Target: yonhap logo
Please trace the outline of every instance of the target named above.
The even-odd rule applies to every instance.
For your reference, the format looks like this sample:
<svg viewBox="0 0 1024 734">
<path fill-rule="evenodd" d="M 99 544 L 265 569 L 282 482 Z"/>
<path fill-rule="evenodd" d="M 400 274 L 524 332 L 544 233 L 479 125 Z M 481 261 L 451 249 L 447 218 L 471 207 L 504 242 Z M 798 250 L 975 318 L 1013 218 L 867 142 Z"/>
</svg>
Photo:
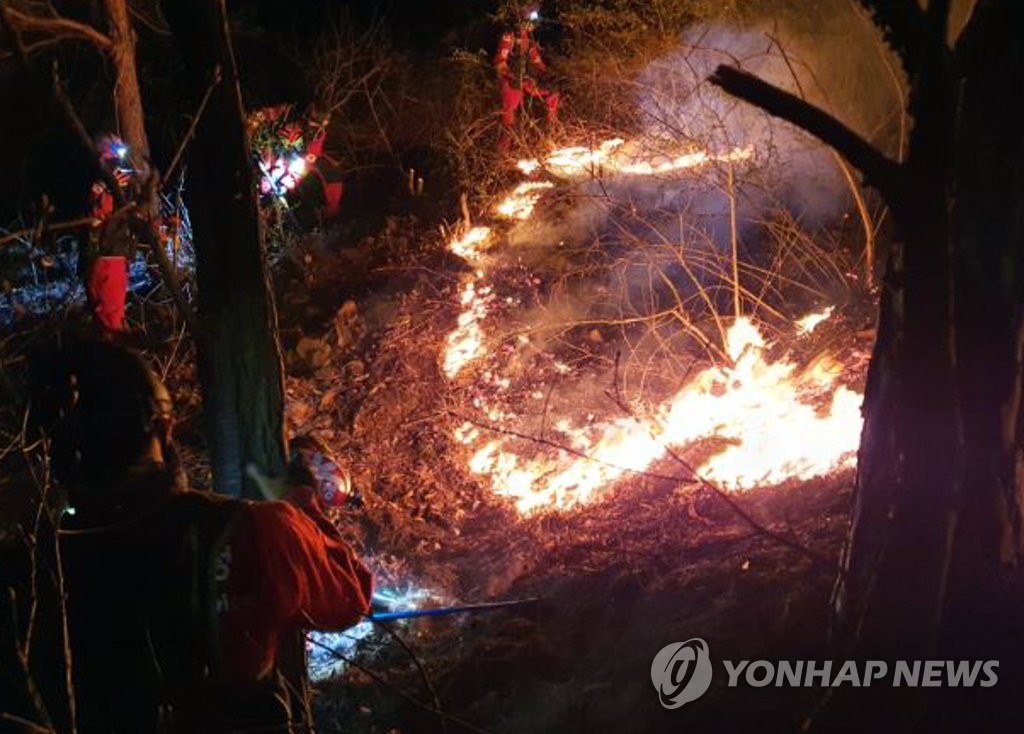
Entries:
<svg viewBox="0 0 1024 734">
<path fill-rule="evenodd" d="M 686 641 L 669 644 L 657 653 L 652 664 L 651 673 L 652 682 L 658 693 L 661 704 L 668 709 L 675 709 L 702 696 L 708 689 L 712 676 L 712 667 L 707 643 L 698 637 Z"/>
<path fill-rule="evenodd" d="M 998 684 L 1000 662 L 996 660 L 791 660 L 734 660 L 724 659 L 720 661 L 728 678 L 726 688 L 748 687 L 753 689 L 766 687 L 821 688 L 888 686 L 895 688 L 938 687 L 945 688 L 991 688 Z M 700 638 L 692 638 L 684 642 L 671 643 L 660 650 L 652 661 L 651 678 L 663 708 L 675 709 L 704 695 L 710 686 L 713 670 L 707 642 Z"/>
</svg>

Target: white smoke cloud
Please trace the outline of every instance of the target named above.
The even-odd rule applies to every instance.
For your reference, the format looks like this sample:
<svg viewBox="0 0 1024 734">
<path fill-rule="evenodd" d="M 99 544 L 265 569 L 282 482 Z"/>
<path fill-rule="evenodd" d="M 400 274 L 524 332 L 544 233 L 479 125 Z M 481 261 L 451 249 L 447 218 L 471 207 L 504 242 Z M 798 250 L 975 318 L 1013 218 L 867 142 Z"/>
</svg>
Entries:
<svg viewBox="0 0 1024 734">
<path fill-rule="evenodd" d="M 618 263 L 602 278 L 591 277 L 589 292 L 584 283 L 574 290 L 592 294 L 573 303 L 576 317 L 636 315 L 661 309 L 675 299 L 691 299 L 700 285 L 726 310 L 731 306 L 730 273 L 723 263 L 731 251 L 730 189 L 734 195 L 736 224 L 742 258 L 756 266 L 769 254 L 763 223 L 784 208 L 810 233 L 833 225 L 853 209 L 851 190 L 832 151 L 800 130 L 726 94 L 706 81 L 720 63 L 738 66 L 831 112 L 866 137 L 881 138 L 891 151 L 900 110 L 899 80 L 887 77 L 885 53 L 871 24 L 839 0 L 824 5 L 846 13 L 825 14 L 819 19 L 802 16 L 798 31 L 783 20 L 748 24 L 705 23 L 694 27 L 681 38 L 678 49 L 654 61 L 635 78 L 636 102 L 642 123 L 617 153 L 643 159 L 678 155 L 681 149 L 705 150 L 714 156 L 749 147 L 755 152 L 749 162 L 717 163 L 657 176 L 639 176 L 605 172 L 576 183 L 570 196 L 540 206 L 533 218 L 516 226 L 510 236 L 512 257 L 542 268 L 552 248 L 589 250 Z M 697 318 L 708 302 L 692 298 Z M 558 307 L 563 321 L 572 317 L 564 303 Z M 543 317 L 544 310 L 523 316 L 526 322 Z"/>
</svg>

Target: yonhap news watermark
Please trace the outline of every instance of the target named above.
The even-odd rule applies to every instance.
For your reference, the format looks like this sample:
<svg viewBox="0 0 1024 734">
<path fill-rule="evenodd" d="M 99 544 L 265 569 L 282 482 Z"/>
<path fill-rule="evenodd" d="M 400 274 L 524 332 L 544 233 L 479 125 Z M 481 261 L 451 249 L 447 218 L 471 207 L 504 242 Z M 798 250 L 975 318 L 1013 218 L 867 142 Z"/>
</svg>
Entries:
<svg viewBox="0 0 1024 734">
<path fill-rule="evenodd" d="M 651 678 L 661 703 L 665 708 L 674 709 L 699 698 L 707 691 L 718 669 L 724 674 L 727 687 L 749 686 L 753 688 L 778 687 L 817 687 L 824 688 L 885 686 L 913 688 L 924 687 L 960 688 L 965 687 L 994 687 L 998 682 L 999 661 L 993 660 L 769 660 L 722 660 L 719 667 L 713 663 L 708 644 L 701 638 L 693 638 L 684 642 L 671 643 L 660 650 L 652 661 Z"/>
</svg>

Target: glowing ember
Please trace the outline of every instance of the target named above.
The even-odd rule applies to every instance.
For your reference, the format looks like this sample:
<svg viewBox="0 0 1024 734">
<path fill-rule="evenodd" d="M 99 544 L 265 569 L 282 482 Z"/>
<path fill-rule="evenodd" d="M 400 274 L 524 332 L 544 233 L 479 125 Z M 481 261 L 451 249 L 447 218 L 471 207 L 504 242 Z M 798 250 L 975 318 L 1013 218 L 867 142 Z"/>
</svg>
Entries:
<svg viewBox="0 0 1024 734">
<path fill-rule="evenodd" d="M 554 183 L 543 181 L 541 182 L 524 182 L 520 184 L 504 199 L 495 208 L 496 213 L 500 216 L 512 219 L 523 220 L 528 219 L 531 215 L 544 190 L 554 188 Z"/>
<path fill-rule="evenodd" d="M 818 325 L 830 318 L 834 309 L 832 305 L 819 312 L 809 314 L 795 322 L 798 333 L 805 334 L 812 333 Z"/>
<path fill-rule="evenodd" d="M 700 476 L 726 489 L 742 490 L 792 479 L 808 479 L 854 465 L 861 425 L 860 404 L 862 396 L 841 385 L 834 386 L 836 375 L 815 371 L 813 380 L 798 378 L 794 363 L 766 361 L 764 338 L 750 319 L 741 318 L 729 329 L 726 346 L 735 366 L 707 368 L 648 419 L 620 418 L 603 424 L 573 428 L 563 422 L 558 425 L 566 445 L 587 456 L 564 453 L 557 457 L 524 460 L 508 449 L 508 440 L 492 440 L 474 452 L 469 464 L 471 472 L 487 476 L 496 491 L 513 499 L 521 513 L 545 507 L 563 508 L 590 500 L 628 472 L 644 470 L 666 454 L 667 447 L 684 447 L 704 439 L 720 439 L 726 446 L 695 468 Z M 810 401 L 830 389 L 829 408 L 819 412 Z M 456 435 L 469 445 L 480 439 L 480 433 L 463 431 Z"/>
</svg>

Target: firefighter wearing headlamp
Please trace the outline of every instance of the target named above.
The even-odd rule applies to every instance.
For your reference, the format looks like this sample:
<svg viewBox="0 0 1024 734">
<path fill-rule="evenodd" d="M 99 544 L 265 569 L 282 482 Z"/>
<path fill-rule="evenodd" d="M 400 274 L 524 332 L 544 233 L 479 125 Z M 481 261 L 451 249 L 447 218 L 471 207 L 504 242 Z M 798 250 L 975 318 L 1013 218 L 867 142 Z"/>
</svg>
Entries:
<svg viewBox="0 0 1024 734">
<path fill-rule="evenodd" d="M 498 148 L 504 153 L 508 152 L 518 111 L 523 102 L 524 95 L 542 100 L 545 106 L 548 122 L 556 121 L 559 101 L 558 93 L 541 86 L 539 79 L 547 73 L 547 67 L 542 57 L 540 47 L 532 34 L 539 19 L 539 6 L 531 5 L 520 10 L 518 28 L 514 31 L 507 31 L 501 36 L 494 62 L 498 76 L 502 107 L 502 129 Z"/>
<path fill-rule="evenodd" d="M 79 733 L 222 734 L 259 731 L 294 734 L 311 732 L 304 668 L 293 663 L 301 632 L 307 628 L 344 630 L 370 611 L 372 576 L 323 513 L 349 497 L 347 474 L 325 456 L 327 448 L 306 442 L 297 447 L 282 501 L 251 502 L 190 490 L 173 439 L 174 413 L 171 394 L 141 356 L 110 342 L 77 342 L 32 364 L 32 418 L 49 439 L 49 465 L 58 490 L 69 502 L 57 526 L 67 625 L 66 638 L 41 641 L 40 698 L 50 711 L 67 701 L 65 673 L 72 675 Z M 0 582 L 34 590 L 33 555 L 0 565 Z M 66 672 L 52 645 L 65 645 L 74 667 Z M 14 702 L 17 714 L 31 715 L 33 702 Z"/>
</svg>

